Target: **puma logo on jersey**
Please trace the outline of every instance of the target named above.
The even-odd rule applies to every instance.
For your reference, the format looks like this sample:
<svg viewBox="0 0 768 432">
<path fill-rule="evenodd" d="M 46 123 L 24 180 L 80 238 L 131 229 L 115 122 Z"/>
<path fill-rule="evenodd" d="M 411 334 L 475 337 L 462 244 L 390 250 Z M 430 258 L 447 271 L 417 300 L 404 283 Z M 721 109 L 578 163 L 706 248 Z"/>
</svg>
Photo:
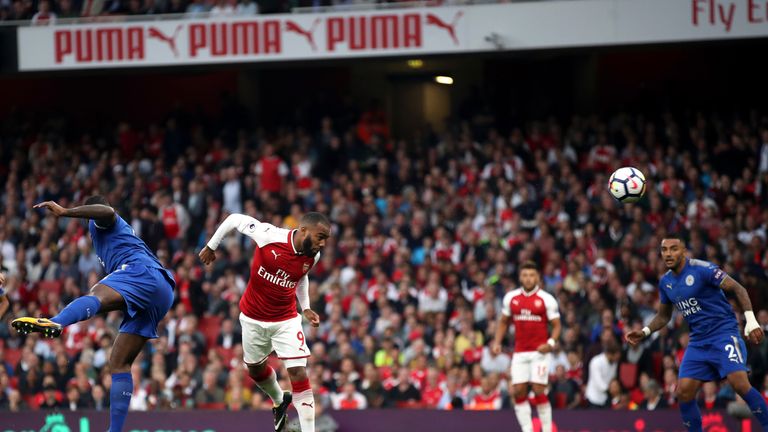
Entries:
<svg viewBox="0 0 768 432">
<path fill-rule="evenodd" d="M 276 251 L 275 250 L 271 250 L 271 251 L 274 256 L 275 260 L 277 259 L 280 254 L 276 253 Z"/>
<path fill-rule="evenodd" d="M 313 403 L 314 402 L 309 403 L 305 402 L 302 402 L 302 406 L 307 406 L 311 408 L 314 408 Z"/>
</svg>

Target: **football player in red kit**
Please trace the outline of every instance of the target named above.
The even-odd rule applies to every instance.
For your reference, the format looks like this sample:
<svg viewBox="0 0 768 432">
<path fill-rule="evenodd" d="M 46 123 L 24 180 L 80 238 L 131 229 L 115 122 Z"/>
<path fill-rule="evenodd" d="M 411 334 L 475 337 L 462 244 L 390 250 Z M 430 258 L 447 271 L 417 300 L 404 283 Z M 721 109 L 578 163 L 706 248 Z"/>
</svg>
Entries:
<svg viewBox="0 0 768 432">
<path fill-rule="evenodd" d="M 501 353 L 501 344 L 508 331 L 510 320 L 514 323 L 515 329 L 514 351 L 511 368 L 512 388 L 516 416 L 523 432 L 533 432 L 531 413 L 531 409 L 528 399 L 529 383 L 535 395 L 534 401 L 542 427 L 542 432 L 552 432 L 552 411 L 547 396 L 547 390 L 551 357 L 551 352 L 560 336 L 561 328 L 560 317 L 557 303 L 554 297 L 539 287 L 539 273 L 535 263 L 526 261 L 520 267 L 519 275 L 521 287 L 507 293 L 503 298 L 501 314 L 491 349 L 495 355 Z M 549 323 L 552 327 L 550 334 Z"/>
<path fill-rule="evenodd" d="M 306 371 L 307 359 L 310 355 L 302 328 L 302 316 L 297 313 L 296 303 L 297 299 L 304 317 L 316 328 L 319 324 L 319 316 L 309 306 L 308 273 L 318 260 L 329 236 L 331 225 L 326 216 L 312 211 L 302 216 L 298 230 L 283 229 L 242 214 L 232 214 L 223 221 L 199 255 L 202 262 L 207 265 L 216 259 L 215 251 L 225 235 L 235 229 L 249 237 L 256 243 L 249 282 L 240 302 L 244 362 L 248 366 L 249 375 L 272 400 L 276 431 L 281 431 L 285 425 L 287 408 L 292 401 L 297 410 L 302 432 L 314 432 L 314 399 Z M 293 393 L 283 391 L 279 386 L 275 372 L 266 362 L 272 350 L 283 361 L 288 371 Z"/>
</svg>

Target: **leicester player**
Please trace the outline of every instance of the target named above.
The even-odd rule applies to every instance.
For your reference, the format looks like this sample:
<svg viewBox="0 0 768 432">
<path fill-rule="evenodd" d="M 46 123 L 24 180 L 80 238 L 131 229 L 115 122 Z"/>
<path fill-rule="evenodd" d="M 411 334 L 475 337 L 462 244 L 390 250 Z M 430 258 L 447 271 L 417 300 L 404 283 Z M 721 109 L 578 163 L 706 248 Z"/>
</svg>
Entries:
<svg viewBox="0 0 768 432">
<path fill-rule="evenodd" d="M 746 346 L 740 334 L 736 317 L 723 291 L 733 293 L 744 312 L 746 322 L 744 334 L 753 344 L 759 343 L 764 335 L 755 317 L 746 289 L 718 267 L 708 262 L 686 258 L 686 248 L 682 238 L 675 236 L 666 236 L 661 243 L 661 255 L 668 270 L 659 282 L 660 300 L 659 310 L 648 326 L 628 333 L 625 337 L 630 344 L 635 345 L 669 323 L 674 305 L 684 317 L 690 326 L 690 341 L 680 366 L 677 396 L 683 421 L 689 431 L 702 431 L 702 417 L 695 400 L 697 392 L 703 382 L 727 379 L 736 392 L 743 398 L 764 430 L 768 431 L 768 406 L 759 392 L 751 386 L 748 378 L 746 360 Z"/>
<path fill-rule="evenodd" d="M 110 432 L 121 432 L 127 414 L 131 396 L 134 388 L 130 371 L 133 362 L 149 338 L 158 338 L 156 331 L 158 324 L 173 304 L 175 283 L 172 275 L 159 261 L 126 221 L 122 219 L 102 196 L 94 196 L 87 199 L 84 206 L 67 209 L 52 201 L 43 202 L 33 207 L 46 209 L 57 217 L 65 217 L 89 219 L 89 230 L 96 254 L 108 275 L 91 288 L 90 295 L 77 298 L 51 319 L 27 317 L 19 318 L 12 322 L 13 327 L 23 333 L 38 332 L 48 337 L 58 337 L 64 327 L 91 318 L 96 314 L 117 310 L 124 311 L 124 318 L 114 343 L 108 365 L 112 375 L 112 386 L 110 390 Z"/>
</svg>

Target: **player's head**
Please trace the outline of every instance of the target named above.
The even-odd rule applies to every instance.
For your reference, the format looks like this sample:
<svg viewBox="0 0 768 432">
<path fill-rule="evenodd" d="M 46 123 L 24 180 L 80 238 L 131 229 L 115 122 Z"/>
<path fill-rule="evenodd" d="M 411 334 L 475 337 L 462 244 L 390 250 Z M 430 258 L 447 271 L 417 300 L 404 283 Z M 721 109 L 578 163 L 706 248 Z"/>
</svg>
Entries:
<svg viewBox="0 0 768 432">
<path fill-rule="evenodd" d="M 524 261 L 520 267 L 519 276 L 520 282 L 522 286 L 526 291 L 530 291 L 534 289 L 537 285 L 539 281 L 539 274 L 538 269 L 536 265 L 533 261 Z"/>
<path fill-rule="evenodd" d="M 87 205 L 97 204 L 109 206 L 110 205 L 107 199 L 102 195 L 92 195 L 94 196 L 90 196 L 85 200 L 84 204 Z"/>
<path fill-rule="evenodd" d="M 307 256 L 314 256 L 324 248 L 327 240 L 330 236 L 330 232 L 331 224 L 328 218 L 323 214 L 316 212 L 310 212 L 303 215 L 300 220 L 298 232 L 301 247 L 300 254 Z"/>
<path fill-rule="evenodd" d="M 660 252 L 665 265 L 669 269 L 679 269 L 685 258 L 686 248 L 684 239 L 678 234 L 669 234 L 662 239 Z"/>
</svg>

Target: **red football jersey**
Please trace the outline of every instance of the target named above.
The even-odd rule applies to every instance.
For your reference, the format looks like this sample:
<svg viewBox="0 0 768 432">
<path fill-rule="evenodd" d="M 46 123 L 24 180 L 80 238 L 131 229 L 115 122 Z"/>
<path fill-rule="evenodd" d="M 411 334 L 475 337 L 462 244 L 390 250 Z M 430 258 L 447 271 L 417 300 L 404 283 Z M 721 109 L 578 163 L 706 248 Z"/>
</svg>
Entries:
<svg viewBox="0 0 768 432">
<path fill-rule="evenodd" d="M 514 352 L 525 352 L 536 351 L 539 346 L 546 343 L 549 338 L 548 321 L 559 318 L 559 312 L 557 302 L 553 296 L 537 287 L 532 292 L 526 293 L 521 287 L 504 295 L 502 313 L 513 318 L 515 329 Z"/>
<path fill-rule="evenodd" d="M 235 228 L 255 241 L 256 245 L 251 267 L 251 272 L 247 287 L 239 303 L 240 309 L 246 316 L 255 320 L 272 322 L 289 320 L 297 316 L 297 308 L 296 304 L 297 286 L 301 283 L 308 284 L 308 272 L 320 258 L 319 253 L 312 257 L 297 254 L 293 241 L 296 230 L 283 229 L 267 223 L 263 223 L 249 216 L 237 215 Z M 208 246 L 217 246 L 222 236 L 217 232 L 211 240 Z"/>
</svg>

